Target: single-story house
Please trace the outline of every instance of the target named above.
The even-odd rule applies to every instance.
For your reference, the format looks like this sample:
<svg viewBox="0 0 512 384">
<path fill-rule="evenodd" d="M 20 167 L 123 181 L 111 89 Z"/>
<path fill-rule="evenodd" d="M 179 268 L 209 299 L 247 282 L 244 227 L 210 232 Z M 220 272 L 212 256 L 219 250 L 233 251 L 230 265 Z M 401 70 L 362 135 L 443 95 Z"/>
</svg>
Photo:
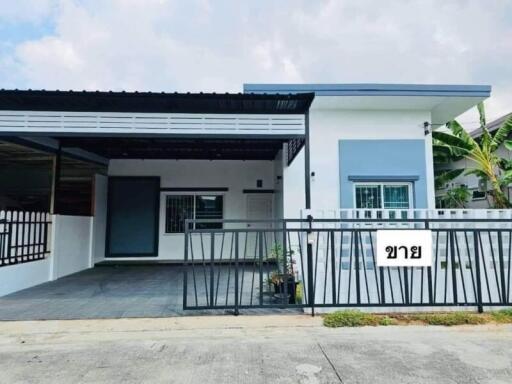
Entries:
<svg viewBox="0 0 512 384">
<path fill-rule="evenodd" d="M 33 224 L 45 222 L 42 236 L 27 248 L 22 244 L 4 251 L 0 277 L 1 295 L 109 262 L 182 263 L 192 249 L 187 249 L 184 232 L 192 231 L 250 230 L 254 228 L 273 228 L 274 223 L 288 219 L 351 217 L 355 219 L 386 217 L 388 211 L 425 212 L 435 209 L 435 197 L 431 131 L 473 107 L 490 96 L 491 87 L 486 85 L 340 84 L 244 84 L 242 93 L 174 93 L 22 90 L 0 90 L 0 185 L 0 231 L 8 232 L 8 221 Z M 257 258 L 262 239 L 255 238 L 245 245 Z M 213 248 L 225 245 L 212 237 L 212 243 L 200 246 Z"/>
</svg>

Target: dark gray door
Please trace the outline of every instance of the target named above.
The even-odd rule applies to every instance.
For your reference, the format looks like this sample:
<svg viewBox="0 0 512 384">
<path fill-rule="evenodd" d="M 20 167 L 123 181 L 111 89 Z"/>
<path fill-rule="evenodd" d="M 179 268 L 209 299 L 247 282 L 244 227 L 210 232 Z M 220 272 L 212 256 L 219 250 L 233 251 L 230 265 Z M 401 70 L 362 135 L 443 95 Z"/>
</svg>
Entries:
<svg viewBox="0 0 512 384">
<path fill-rule="evenodd" d="M 127 257 L 158 256 L 159 199 L 160 179 L 156 177 L 110 177 L 108 188 L 108 207 L 106 257 Z"/>
</svg>

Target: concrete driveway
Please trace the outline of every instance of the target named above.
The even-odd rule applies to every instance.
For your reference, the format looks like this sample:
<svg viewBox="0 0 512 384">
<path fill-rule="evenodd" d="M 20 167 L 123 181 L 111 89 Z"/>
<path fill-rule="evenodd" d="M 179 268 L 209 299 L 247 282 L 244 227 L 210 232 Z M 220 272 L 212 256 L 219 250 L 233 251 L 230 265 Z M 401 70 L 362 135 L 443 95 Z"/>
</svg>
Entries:
<svg viewBox="0 0 512 384">
<path fill-rule="evenodd" d="M 0 381 L 8 383 L 147 383 L 330 383 L 512 383 L 512 326 L 429 327 L 421 326 L 372 327 L 348 329 L 330 329 L 322 327 L 320 317 L 289 316 L 181 317 L 163 319 L 136 319 L 77 321 L 0 322 Z"/>
</svg>

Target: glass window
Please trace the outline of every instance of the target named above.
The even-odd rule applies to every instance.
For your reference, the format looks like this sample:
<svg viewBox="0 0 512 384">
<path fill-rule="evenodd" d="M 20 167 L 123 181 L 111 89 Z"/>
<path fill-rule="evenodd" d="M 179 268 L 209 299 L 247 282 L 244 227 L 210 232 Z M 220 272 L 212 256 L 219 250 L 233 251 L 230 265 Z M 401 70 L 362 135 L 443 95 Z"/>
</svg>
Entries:
<svg viewBox="0 0 512 384">
<path fill-rule="evenodd" d="M 211 220 L 222 220 L 223 216 L 223 196 L 216 195 L 218 196 L 196 196 L 195 199 L 196 204 L 195 219 L 198 220 L 202 220 L 206 219 Z M 196 229 L 218 229 L 222 228 L 222 223 L 196 223 Z"/>
<path fill-rule="evenodd" d="M 355 184 L 355 204 L 357 209 L 409 209 L 411 205 L 410 198 L 410 184 L 378 183 L 373 184 Z"/>
<path fill-rule="evenodd" d="M 166 195 L 166 206 L 165 233 L 183 233 L 185 229 L 185 219 L 208 220 L 223 220 L 223 196 L 219 195 Z M 218 229 L 222 228 L 222 223 L 196 223 L 196 229 Z"/>
<path fill-rule="evenodd" d="M 408 185 L 384 185 L 384 209 L 405 209 L 409 208 L 409 189 Z"/>
<path fill-rule="evenodd" d="M 356 185 L 356 208 L 375 209 L 382 208 L 381 199 L 381 185 Z"/>
<path fill-rule="evenodd" d="M 184 232 L 186 219 L 192 219 L 194 216 L 194 196 L 188 195 L 181 196 L 179 195 L 168 195 L 166 199 L 166 233 L 180 233 Z"/>
</svg>

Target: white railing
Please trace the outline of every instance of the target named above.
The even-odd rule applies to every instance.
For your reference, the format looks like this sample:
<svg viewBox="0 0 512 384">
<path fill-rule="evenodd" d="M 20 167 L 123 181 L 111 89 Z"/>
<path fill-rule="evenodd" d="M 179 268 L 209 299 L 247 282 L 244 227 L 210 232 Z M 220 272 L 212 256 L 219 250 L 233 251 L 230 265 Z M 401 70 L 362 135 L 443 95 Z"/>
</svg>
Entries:
<svg viewBox="0 0 512 384">
<path fill-rule="evenodd" d="M 267 135 L 303 135 L 305 131 L 304 115 L 254 114 L 194 114 L 172 113 L 122 113 L 106 112 L 12 111 L 0 111 L 0 132 L 11 133 L 31 133 L 35 132 L 54 133 L 84 133 L 89 134 L 108 133 L 120 134 L 124 133 L 141 134 L 224 134 L 252 135 L 256 134 Z"/>
</svg>

